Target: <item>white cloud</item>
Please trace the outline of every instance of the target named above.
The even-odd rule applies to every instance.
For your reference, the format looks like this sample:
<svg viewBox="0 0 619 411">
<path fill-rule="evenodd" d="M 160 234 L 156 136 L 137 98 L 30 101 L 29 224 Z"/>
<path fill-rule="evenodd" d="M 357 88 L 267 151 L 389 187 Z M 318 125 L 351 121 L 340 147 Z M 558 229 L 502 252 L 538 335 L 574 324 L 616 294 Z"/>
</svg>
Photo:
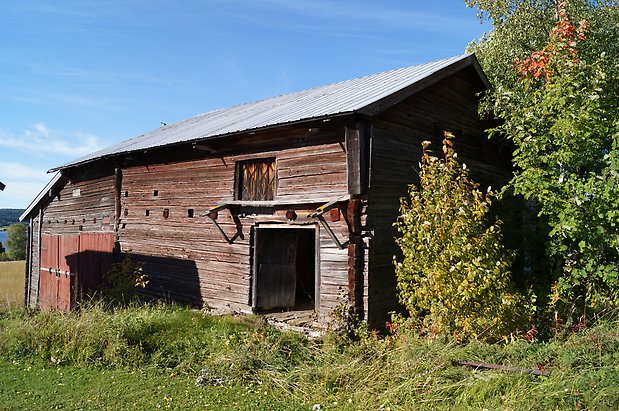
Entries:
<svg viewBox="0 0 619 411">
<path fill-rule="evenodd" d="M 0 179 L 6 186 L 4 191 L 0 192 L 0 208 L 24 208 L 31 202 L 50 180 L 53 176 L 46 173 L 46 168 L 27 166 L 23 164 L 15 162 L 0 162 Z"/>
<path fill-rule="evenodd" d="M 43 123 L 37 123 L 22 132 L 20 135 L 0 134 L 0 147 L 6 147 L 31 152 L 35 151 L 52 154 L 58 154 L 70 157 L 79 157 L 98 150 L 101 148 L 97 137 L 91 134 L 79 132 L 67 133 L 60 131 L 51 129 Z"/>
<path fill-rule="evenodd" d="M 25 208 L 32 202 L 45 186 L 51 178 L 51 175 L 47 175 L 47 180 L 39 183 L 10 180 L 4 180 L 3 183 L 6 184 L 5 190 L 0 192 L 0 208 Z"/>
<path fill-rule="evenodd" d="M 0 176 L 2 176 L 3 181 L 15 180 L 16 181 L 46 181 L 50 178 L 44 168 L 39 168 L 29 167 L 19 163 L 13 162 L 0 162 Z"/>
</svg>

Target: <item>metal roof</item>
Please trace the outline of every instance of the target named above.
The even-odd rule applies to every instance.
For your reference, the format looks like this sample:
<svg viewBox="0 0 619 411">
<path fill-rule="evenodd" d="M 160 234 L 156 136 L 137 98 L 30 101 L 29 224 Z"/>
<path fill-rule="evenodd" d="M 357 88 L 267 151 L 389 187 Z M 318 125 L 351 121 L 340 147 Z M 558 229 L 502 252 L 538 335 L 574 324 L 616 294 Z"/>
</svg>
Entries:
<svg viewBox="0 0 619 411">
<path fill-rule="evenodd" d="M 159 147 L 202 140 L 235 133 L 309 120 L 358 112 L 362 113 L 364 109 L 412 86 L 421 81 L 447 70 L 455 65 L 465 67 L 472 64 L 480 74 L 483 82 L 488 83 L 473 55 L 462 55 L 437 61 L 388 71 L 368 76 L 327 85 L 205 113 L 170 125 L 166 125 L 134 138 L 119 143 L 77 159 L 50 171 L 59 170 L 102 158 Z"/>
</svg>

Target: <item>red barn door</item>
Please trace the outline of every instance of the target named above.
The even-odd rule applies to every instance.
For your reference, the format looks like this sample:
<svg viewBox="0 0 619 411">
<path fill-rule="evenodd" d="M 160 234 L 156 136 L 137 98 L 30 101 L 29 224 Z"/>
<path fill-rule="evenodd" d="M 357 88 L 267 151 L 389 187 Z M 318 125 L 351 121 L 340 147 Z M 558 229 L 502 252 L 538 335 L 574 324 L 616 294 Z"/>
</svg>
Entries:
<svg viewBox="0 0 619 411">
<path fill-rule="evenodd" d="M 78 285 L 81 292 L 95 291 L 101 282 L 103 274 L 111 268 L 114 237 L 114 233 L 83 233 L 79 235 L 41 235 L 41 255 L 39 297 L 40 309 L 49 310 L 69 311 L 76 302 Z"/>
</svg>

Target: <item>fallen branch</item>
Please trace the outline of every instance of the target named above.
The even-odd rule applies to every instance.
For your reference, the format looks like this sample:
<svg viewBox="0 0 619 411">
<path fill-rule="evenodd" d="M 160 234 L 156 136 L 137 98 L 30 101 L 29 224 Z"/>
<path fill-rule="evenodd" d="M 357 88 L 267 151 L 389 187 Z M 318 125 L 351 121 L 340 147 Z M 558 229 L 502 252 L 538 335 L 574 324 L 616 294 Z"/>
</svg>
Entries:
<svg viewBox="0 0 619 411">
<path fill-rule="evenodd" d="M 550 371 L 545 370 L 541 369 L 529 369 L 510 366 L 505 365 L 485 363 L 469 361 L 460 361 L 456 363 L 459 365 L 471 367 L 477 369 L 492 369 L 517 373 L 534 375 L 537 376 L 550 376 Z"/>
</svg>

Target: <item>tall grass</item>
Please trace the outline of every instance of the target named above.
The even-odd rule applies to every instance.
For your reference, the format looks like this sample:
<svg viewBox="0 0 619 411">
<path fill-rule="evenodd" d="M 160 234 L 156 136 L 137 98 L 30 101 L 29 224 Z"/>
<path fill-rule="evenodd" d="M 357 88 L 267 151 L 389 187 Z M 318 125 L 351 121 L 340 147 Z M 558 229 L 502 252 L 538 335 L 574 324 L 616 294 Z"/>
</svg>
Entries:
<svg viewBox="0 0 619 411">
<path fill-rule="evenodd" d="M 166 306 L 135 306 L 110 310 L 99 303 L 76 313 L 29 313 L 24 310 L 0 313 L 0 359 L 19 361 L 41 361 L 52 364 L 125 369 L 153 369 L 168 373 L 185 374 L 199 385 L 243 386 L 252 389 L 268 390 L 278 404 L 301 404 L 308 409 L 318 403 L 325 409 L 480 409 L 619 409 L 619 323 L 609 319 L 595 327 L 546 343 L 517 340 L 501 344 L 474 342 L 463 345 L 442 341 L 429 341 L 413 335 L 385 338 L 369 335 L 355 343 L 328 333 L 321 341 L 309 341 L 303 335 L 276 330 L 256 317 L 212 317 L 195 310 Z M 457 365 L 460 360 L 487 362 L 527 368 L 544 367 L 552 372 L 549 377 L 537 377 L 519 373 L 474 370 Z"/>
<path fill-rule="evenodd" d="M 15 307 L 23 304 L 24 296 L 24 287 L 25 261 L 5 261 L 0 263 L 0 308 L 5 307 Z"/>
</svg>

